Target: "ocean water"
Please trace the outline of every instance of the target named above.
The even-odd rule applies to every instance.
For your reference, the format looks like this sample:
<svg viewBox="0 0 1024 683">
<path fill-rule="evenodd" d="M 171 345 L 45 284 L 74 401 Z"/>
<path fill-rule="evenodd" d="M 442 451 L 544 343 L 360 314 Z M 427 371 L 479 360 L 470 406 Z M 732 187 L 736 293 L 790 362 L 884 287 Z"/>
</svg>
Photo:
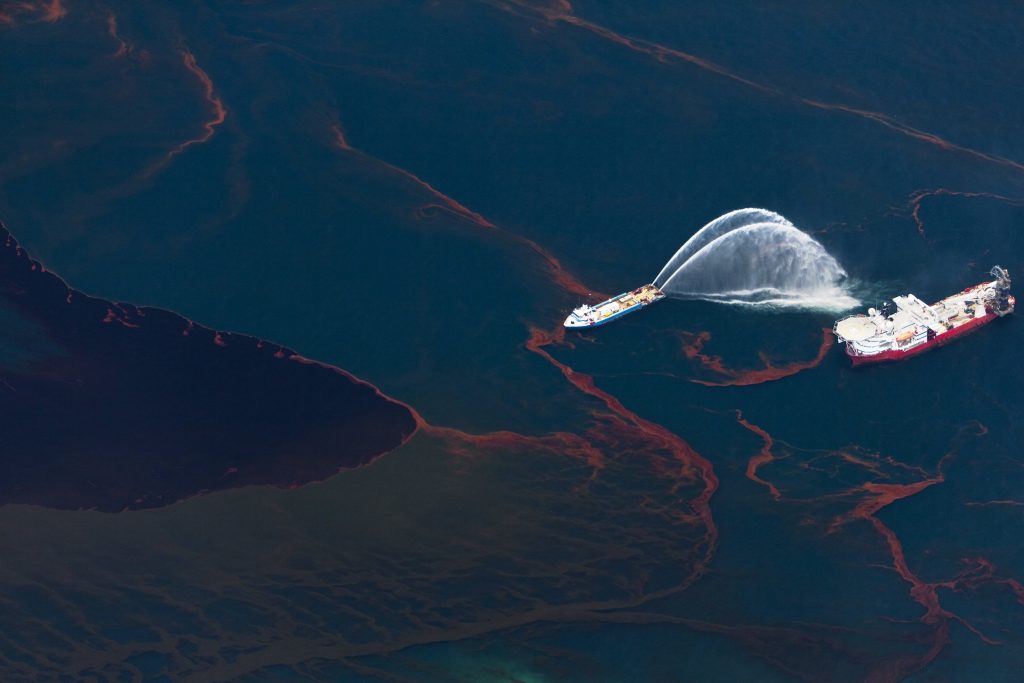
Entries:
<svg viewBox="0 0 1024 683">
<path fill-rule="evenodd" d="M 0 219 L 29 254 L 75 289 L 107 301 L 166 309 L 208 328 L 265 340 L 355 375 L 417 413 L 417 434 L 371 464 L 303 485 L 291 480 L 217 490 L 197 479 L 177 503 L 120 512 L 12 503 L 0 508 L 0 678 L 5 680 L 473 681 L 1016 681 L 1024 667 L 1024 475 L 1019 321 L 1010 316 L 955 344 L 905 363 L 853 370 L 828 335 L 836 312 L 670 300 L 598 330 L 560 337 L 559 324 L 572 306 L 648 282 L 695 231 L 714 217 L 744 206 L 775 210 L 819 241 L 846 271 L 864 302 L 908 291 L 930 301 L 984 280 L 996 262 L 1018 276 L 1024 247 L 1024 142 L 1019 134 L 1024 16 L 1015 8 L 938 2 L 924 7 L 527 1 L 392 3 L 55 2 L 0 3 Z M 0 305 L 0 389 L 16 407 L 19 381 L 62 352 L 45 332 L 4 303 Z M 94 422 L 121 458 L 149 459 L 141 422 L 97 405 Z M 47 469 L 81 454 L 0 440 L 2 461 L 45 482 Z M 170 428 L 193 429 L 169 399 L 141 393 L 122 402 L 162 410 Z M 252 400 L 253 381 L 219 382 L 221 402 Z M 17 410 L 0 416 L 0 431 L 11 434 Z"/>
</svg>

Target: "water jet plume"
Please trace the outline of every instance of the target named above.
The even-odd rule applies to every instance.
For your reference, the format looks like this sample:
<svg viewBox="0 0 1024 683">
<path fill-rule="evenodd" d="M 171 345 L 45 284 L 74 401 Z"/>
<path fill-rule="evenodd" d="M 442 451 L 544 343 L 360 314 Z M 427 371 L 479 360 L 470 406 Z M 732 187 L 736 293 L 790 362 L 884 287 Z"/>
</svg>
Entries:
<svg viewBox="0 0 1024 683">
<path fill-rule="evenodd" d="M 710 222 L 690 238 L 674 255 L 653 281 L 665 294 L 676 298 L 708 300 L 736 304 L 782 306 L 840 311 L 855 307 L 860 303 L 850 292 L 846 272 L 821 244 L 779 214 L 764 209 L 748 208 L 730 212 Z"/>
<path fill-rule="evenodd" d="M 687 240 L 666 264 L 653 282 L 660 288 L 671 275 L 692 256 L 710 242 L 718 237 L 738 228 L 753 224 L 774 222 L 786 225 L 792 225 L 789 221 L 779 214 L 765 209 L 753 208 L 745 208 L 729 212 L 709 222 Z"/>
</svg>

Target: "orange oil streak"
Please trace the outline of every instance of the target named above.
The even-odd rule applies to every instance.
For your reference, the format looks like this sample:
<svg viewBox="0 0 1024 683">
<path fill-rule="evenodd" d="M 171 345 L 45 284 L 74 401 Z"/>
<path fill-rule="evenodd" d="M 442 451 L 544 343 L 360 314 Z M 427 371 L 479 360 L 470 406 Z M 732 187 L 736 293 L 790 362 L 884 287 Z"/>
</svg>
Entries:
<svg viewBox="0 0 1024 683">
<path fill-rule="evenodd" d="M 971 198 L 986 198 L 1006 202 L 1016 206 L 1024 206 L 1024 199 L 1007 197 L 1002 195 L 985 192 L 966 192 L 950 190 L 945 188 L 939 188 L 931 190 L 920 190 L 910 194 L 909 205 L 915 225 L 921 237 L 925 238 L 925 228 L 923 220 L 920 216 L 921 207 L 923 200 L 929 197 L 944 196 Z"/>
<path fill-rule="evenodd" d="M 928 143 L 946 151 L 955 152 L 970 156 L 985 162 L 1006 167 L 1018 172 L 1024 172 L 1024 164 L 1007 158 L 985 153 L 978 150 L 954 143 L 938 136 L 902 123 L 887 115 L 838 104 L 826 103 L 798 96 L 797 101 L 808 106 L 827 111 L 837 111 L 860 117 L 874 122 L 912 138 Z"/>
<path fill-rule="evenodd" d="M 531 10 L 539 13 L 549 21 L 559 21 L 588 31 L 610 42 L 649 56 L 662 63 L 675 59 L 723 77 L 765 94 L 786 99 L 799 104 L 824 111 L 845 113 L 873 122 L 908 137 L 937 147 L 943 150 L 967 155 L 984 162 L 1005 167 L 1018 172 L 1024 172 L 1024 165 L 1019 162 L 951 142 L 939 136 L 900 122 L 888 115 L 841 104 L 829 103 L 786 93 L 778 88 L 754 81 L 734 72 L 715 62 L 651 41 L 627 36 L 575 15 L 569 3 L 557 3 L 554 8 L 538 7 L 515 0 L 493 3 L 507 11 L 514 11 L 513 7 Z"/>
<path fill-rule="evenodd" d="M 344 151 L 354 151 L 350 144 L 348 142 L 344 132 L 338 124 L 334 124 L 330 127 L 333 134 L 333 142 L 336 147 Z"/>
<path fill-rule="evenodd" d="M 48 2 L 32 2 L 26 1 L 11 3 L 0 9 L 0 25 L 13 26 L 20 15 L 36 15 L 35 19 L 29 17 L 28 22 L 40 22 L 55 23 L 68 14 L 61 0 L 52 0 Z"/>
<path fill-rule="evenodd" d="M 480 214 L 471 210 L 453 198 L 443 193 L 410 171 L 372 156 L 352 146 L 340 125 L 336 123 L 331 126 L 333 145 L 340 150 L 361 156 L 404 178 L 423 190 L 434 199 L 434 203 L 421 208 L 421 210 L 436 207 L 449 212 L 478 227 L 490 230 L 498 231 L 530 249 L 543 260 L 553 281 L 561 288 L 571 294 L 582 297 L 599 296 L 603 295 L 586 286 L 564 268 L 560 261 L 542 246 L 532 240 L 504 230 Z"/>
<path fill-rule="evenodd" d="M 758 453 L 750 458 L 747 464 L 745 472 L 747 479 L 767 487 L 772 497 L 776 500 L 781 500 L 781 494 L 778 488 L 770 482 L 764 480 L 757 476 L 757 470 L 763 465 L 770 463 L 775 459 L 772 450 L 774 442 L 770 434 L 760 427 L 749 422 L 742 417 L 742 411 L 736 410 L 736 419 L 742 426 L 760 437 L 763 441 L 762 447 Z"/>
<path fill-rule="evenodd" d="M 210 77 L 198 64 L 194 55 L 188 48 L 182 48 L 181 53 L 185 68 L 198 79 L 203 89 L 204 98 L 212 110 L 212 117 L 203 123 L 203 133 L 198 137 L 185 141 L 169 152 L 165 158 L 164 163 L 168 162 L 192 146 L 204 143 L 214 136 L 217 127 L 226 120 L 227 112 L 220 97 L 216 94 L 214 86 Z"/>
<path fill-rule="evenodd" d="M 695 334 L 685 332 L 681 333 L 683 344 L 682 350 L 686 358 L 696 361 L 709 370 L 724 377 L 722 380 L 711 381 L 698 379 L 689 379 L 692 382 L 706 386 L 748 386 L 778 380 L 818 366 L 824 359 L 834 344 L 833 336 L 828 328 L 822 328 L 822 341 L 814 358 L 807 361 L 797 361 L 778 366 L 773 365 L 768 355 L 763 353 L 759 356 L 766 367 L 758 369 L 736 369 L 727 367 L 721 357 L 703 353 L 703 347 L 711 338 L 711 333 L 704 331 Z"/>
<path fill-rule="evenodd" d="M 118 24 L 116 16 L 113 12 L 109 12 L 106 19 L 107 31 L 108 36 L 117 42 L 118 48 L 110 57 L 117 59 L 125 56 L 131 51 L 131 47 L 120 35 L 118 31 Z"/>
<path fill-rule="evenodd" d="M 67 10 L 63 5 L 62 0 L 52 0 L 48 3 L 42 3 L 41 7 L 43 12 L 42 20 L 50 23 L 54 23 L 66 16 Z"/>
<path fill-rule="evenodd" d="M 853 521 L 867 521 L 882 536 L 893 560 L 893 568 L 901 578 L 911 586 L 910 591 L 911 598 L 923 607 L 925 611 L 921 618 L 922 623 L 935 627 L 932 645 L 926 653 L 918 657 L 904 658 L 873 673 L 867 680 L 872 681 L 898 681 L 932 662 L 949 642 L 949 620 L 956 620 L 974 633 L 985 642 L 992 644 L 996 643 L 956 614 L 942 607 L 937 590 L 950 587 L 951 582 L 928 582 L 922 579 L 910 569 L 901 542 L 896 533 L 876 516 L 879 511 L 897 501 L 917 494 L 926 489 L 945 481 L 944 465 L 955 454 L 951 451 L 940 459 L 934 475 L 909 484 L 867 482 L 853 491 L 865 493 L 870 495 L 855 506 L 853 510 L 836 518 L 830 527 L 830 533 Z M 987 428 L 980 423 L 975 423 L 976 435 L 981 436 L 987 433 Z"/>
<path fill-rule="evenodd" d="M 444 439 L 449 442 L 468 444 L 482 449 L 526 446 L 548 450 L 584 461 L 592 469 L 591 480 L 606 466 L 603 453 L 584 437 L 566 432 L 556 432 L 540 436 L 529 436 L 506 430 L 479 434 L 474 434 L 453 428 L 430 424 L 413 406 L 385 394 L 377 387 L 356 377 L 339 367 L 296 354 L 287 357 L 293 361 L 305 364 L 322 366 L 340 374 L 352 381 L 372 388 L 378 396 L 402 406 L 410 412 L 416 424 L 415 433 L 421 431 L 425 434 Z M 468 455 L 465 450 L 455 444 L 451 451 L 457 455 Z M 224 340 L 215 338 L 213 342 L 222 347 Z"/>
<path fill-rule="evenodd" d="M 926 652 L 918 656 L 909 656 L 881 664 L 867 676 L 868 681 L 894 683 L 923 668 L 936 659 L 950 640 L 949 622 L 954 619 L 987 644 L 999 644 L 955 613 L 943 608 L 938 593 L 939 589 L 959 590 L 987 583 L 1003 584 L 1024 605 L 1024 585 L 1015 579 L 997 577 L 990 563 L 980 557 L 971 561 L 973 566 L 950 581 L 926 582 L 910 568 L 901 542 L 895 532 L 877 517 L 878 512 L 889 505 L 945 481 L 944 467 L 956 451 L 950 451 L 941 458 L 934 474 L 912 483 L 886 483 L 868 482 L 842 493 L 842 497 L 860 494 L 868 494 L 851 511 L 835 518 L 829 528 L 829 533 L 834 533 L 842 526 L 855 521 L 866 521 L 881 536 L 892 559 L 891 567 L 910 587 L 910 597 L 923 607 L 922 623 L 934 628 L 931 644 Z M 737 410 L 737 420 L 747 429 L 760 436 L 765 441 L 761 451 L 748 461 L 747 478 L 767 486 L 777 500 L 783 498 L 776 487 L 756 476 L 758 467 L 774 459 L 771 450 L 775 440 L 766 431 L 744 420 Z M 837 451 L 838 456 L 852 464 L 862 463 L 861 459 Z M 980 423 L 974 423 L 975 436 L 984 436 L 988 429 Z M 867 468 L 877 474 L 877 467 Z M 920 469 L 915 467 L 904 467 L 908 470 Z"/>
<path fill-rule="evenodd" d="M 565 330 L 561 326 L 549 332 L 532 326 L 526 348 L 540 356 L 557 368 L 568 381 L 581 392 L 602 402 L 618 421 L 618 426 L 629 430 L 645 438 L 653 449 L 669 451 L 680 466 L 676 473 L 681 483 L 696 478 L 702 481 L 704 487 L 701 493 L 690 502 L 690 506 L 704 526 L 707 549 L 704 562 L 695 570 L 694 579 L 702 572 L 713 555 L 718 540 L 718 530 L 711 513 L 710 501 L 718 487 L 719 481 L 711 463 L 675 434 L 662 426 L 644 419 L 624 406 L 619 399 L 598 387 L 591 376 L 578 372 L 556 359 L 547 351 L 546 347 L 564 342 Z"/>
<path fill-rule="evenodd" d="M 705 529 L 706 556 L 679 590 L 685 588 L 702 574 L 714 553 L 717 544 L 718 532 L 711 513 L 710 501 L 719 483 L 711 464 L 675 434 L 657 424 L 645 420 L 626 408 L 617 398 L 598 388 L 591 377 L 573 370 L 553 357 L 544 347 L 554 344 L 565 344 L 565 329 L 559 326 L 551 332 L 532 327 L 526 347 L 555 366 L 572 385 L 582 392 L 603 402 L 612 415 L 604 418 L 596 414 L 599 423 L 584 436 L 563 432 L 536 437 L 505 431 L 477 435 L 450 428 L 431 425 L 416 411 L 410 407 L 419 428 L 428 434 L 485 448 L 499 446 L 530 446 L 551 449 L 563 454 L 581 459 L 593 468 L 592 480 L 605 465 L 605 456 L 596 443 L 615 443 L 613 431 L 641 437 L 651 451 L 664 450 L 672 454 L 678 464 L 670 474 L 678 479 L 675 490 L 684 483 L 700 479 L 704 489 L 689 503 L 696 519 L 681 510 L 677 516 L 688 521 L 699 521 Z M 450 212 L 478 227 L 503 233 L 528 247 L 544 261 L 554 282 L 569 293 L 587 296 L 592 292 L 568 272 L 552 254 L 532 240 L 505 231 L 489 220 L 438 190 L 414 174 L 393 164 L 371 157 L 353 146 L 341 126 L 336 123 L 330 127 L 332 144 L 341 151 L 363 157 L 410 181 L 430 195 L 437 202 L 432 205 Z"/>
</svg>

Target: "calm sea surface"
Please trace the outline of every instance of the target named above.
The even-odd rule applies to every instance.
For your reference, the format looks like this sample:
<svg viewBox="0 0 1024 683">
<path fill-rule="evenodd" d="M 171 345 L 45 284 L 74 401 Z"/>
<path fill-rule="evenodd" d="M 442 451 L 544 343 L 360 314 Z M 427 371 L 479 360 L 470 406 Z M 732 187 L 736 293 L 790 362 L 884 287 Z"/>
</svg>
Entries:
<svg viewBox="0 0 1024 683">
<path fill-rule="evenodd" d="M 205 681 L 1017 681 L 1024 670 L 1024 439 L 1020 320 L 1009 317 L 962 341 L 903 364 L 854 370 L 826 334 L 836 315 L 671 300 L 602 329 L 560 338 L 560 323 L 571 307 L 648 282 L 681 244 L 710 219 L 742 206 L 771 208 L 820 241 L 869 298 L 909 291 L 931 301 L 986 279 L 995 263 L 1024 278 L 1023 11 L 1007 3 L 837 4 L 502 0 L 410 2 L 0 2 L 0 219 L 33 257 L 77 289 L 107 300 L 168 309 L 207 327 L 266 339 L 350 372 L 415 410 L 423 423 L 410 441 L 370 464 L 303 487 L 251 486 L 199 495 L 160 508 L 116 513 L 11 504 L 0 509 L 0 680 Z M 4 372 L 54 351 L 40 332 L 0 306 Z M 126 450 L 146 439 L 136 421 L 97 408 L 96 429 L 122 435 Z M 39 450 L 40 473 L 59 454 Z"/>
</svg>

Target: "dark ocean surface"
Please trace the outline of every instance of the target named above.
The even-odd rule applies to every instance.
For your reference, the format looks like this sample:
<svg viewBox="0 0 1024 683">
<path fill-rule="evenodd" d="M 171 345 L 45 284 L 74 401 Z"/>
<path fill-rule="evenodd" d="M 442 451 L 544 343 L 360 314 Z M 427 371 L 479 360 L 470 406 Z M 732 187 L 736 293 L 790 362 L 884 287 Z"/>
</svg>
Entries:
<svg viewBox="0 0 1024 683">
<path fill-rule="evenodd" d="M 95 311 L 35 306 L 20 256 L 0 259 L 0 681 L 421 681 L 432 682 L 1021 681 L 1024 662 L 1024 471 L 1019 320 L 1010 315 L 958 343 L 901 364 L 853 369 L 827 333 L 838 313 L 670 300 L 598 330 L 562 335 L 560 324 L 571 307 L 649 282 L 680 245 L 710 219 L 743 206 L 775 210 L 825 245 L 867 300 L 910 291 L 929 302 L 984 280 L 995 263 L 1024 278 L 1023 10 L 1010 3 L 708 3 L 529 0 L 394 2 L 0 2 L 0 219 L 27 254 L 95 304 Z M 378 396 L 334 368 L 379 388 Z M 181 338 L 190 320 L 203 336 Z"/>
</svg>

